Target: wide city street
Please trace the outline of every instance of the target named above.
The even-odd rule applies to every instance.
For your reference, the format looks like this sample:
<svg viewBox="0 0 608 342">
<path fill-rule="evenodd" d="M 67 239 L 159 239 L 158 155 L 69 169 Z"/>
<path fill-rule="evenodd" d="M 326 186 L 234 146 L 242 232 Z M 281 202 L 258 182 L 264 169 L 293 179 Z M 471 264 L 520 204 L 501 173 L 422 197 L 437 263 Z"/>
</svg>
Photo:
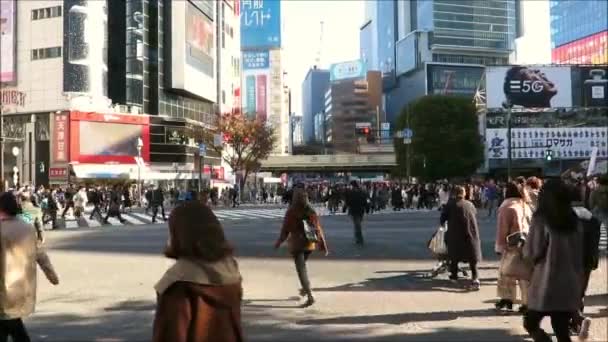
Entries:
<svg viewBox="0 0 608 342">
<path fill-rule="evenodd" d="M 275 252 L 272 246 L 279 233 L 281 218 L 252 215 L 246 219 L 229 219 L 247 215 L 253 208 L 217 210 L 224 213 L 222 222 L 229 238 L 234 244 L 244 281 L 243 322 L 247 341 L 526 341 L 520 314 L 503 315 L 494 311 L 497 274 L 497 261 L 493 251 L 496 222 L 480 214 L 481 231 L 483 239 L 484 261 L 481 265 L 482 288 L 478 293 L 466 290 L 467 281 L 457 284 L 449 283 L 446 273 L 430 280 L 428 273 L 436 263 L 427 250 L 426 243 L 438 224 L 438 211 L 393 213 L 389 211 L 370 216 L 365 223 L 366 246 L 361 250 L 353 244 L 351 223 L 345 215 L 322 217 L 331 252 L 329 258 L 316 254 L 309 262 L 309 272 L 317 301 L 315 305 L 306 309 L 299 308 L 298 283 L 294 267 L 285 248 Z M 172 262 L 161 254 L 167 238 L 167 224 L 135 225 L 93 227 L 48 232 L 46 243 L 52 260 L 61 278 L 61 284 L 54 288 L 39 271 L 38 311 L 26 321 L 34 341 L 150 341 L 156 299 L 153 286 Z M 604 255 L 600 268 L 593 275 L 587 299 L 587 312 L 593 319 L 591 341 L 608 341 L 608 299 L 606 259 Z M 551 331 L 548 320 L 544 324 L 546 330 Z"/>
</svg>

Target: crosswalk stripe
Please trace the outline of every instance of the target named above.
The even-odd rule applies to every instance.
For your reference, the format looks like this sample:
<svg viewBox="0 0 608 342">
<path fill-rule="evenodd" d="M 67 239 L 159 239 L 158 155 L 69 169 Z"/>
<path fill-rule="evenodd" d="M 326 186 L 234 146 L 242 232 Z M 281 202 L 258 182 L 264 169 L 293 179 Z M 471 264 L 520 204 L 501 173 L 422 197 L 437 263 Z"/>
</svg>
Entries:
<svg viewBox="0 0 608 342">
<path fill-rule="evenodd" d="M 218 217 L 221 217 L 229 219 L 241 219 L 245 217 L 246 216 L 235 212 L 227 212 L 219 211 L 221 212 L 217 212 L 214 214 Z"/>
<path fill-rule="evenodd" d="M 132 216 L 130 215 L 132 214 L 125 214 L 121 216 L 125 219 L 125 220 L 134 225 L 139 225 L 146 224 L 146 222 L 141 221 Z"/>
<path fill-rule="evenodd" d="M 75 220 L 71 220 L 67 221 L 66 219 L 65 224 L 65 228 L 68 229 L 75 229 L 79 228 L 79 225 L 77 221 Z"/>
<path fill-rule="evenodd" d="M 117 218 L 113 217 L 109 217 L 108 220 L 109 223 L 113 226 L 120 226 L 124 224 L 120 222 Z"/>
<path fill-rule="evenodd" d="M 94 219 L 90 219 L 89 215 L 84 215 L 84 218 L 86 222 L 88 227 L 97 227 L 101 226 L 101 224 L 98 220 Z"/>
<path fill-rule="evenodd" d="M 250 216 L 263 218 L 267 218 L 272 215 L 271 214 L 270 212 L 248 212 L 243 216 Z"/>
<path fill-rule="evenodd" d="M 152 216 L 141 213 L 132 213 L 131 215 L 137 216 L 137 217 L 142 219 L 146 221 L 151 223 L 152 219 Z M 164 223 L 165 221 L 161 219 L 163 218 L 157 215 L 156 222 L 157 223 Z"/>
</svg>

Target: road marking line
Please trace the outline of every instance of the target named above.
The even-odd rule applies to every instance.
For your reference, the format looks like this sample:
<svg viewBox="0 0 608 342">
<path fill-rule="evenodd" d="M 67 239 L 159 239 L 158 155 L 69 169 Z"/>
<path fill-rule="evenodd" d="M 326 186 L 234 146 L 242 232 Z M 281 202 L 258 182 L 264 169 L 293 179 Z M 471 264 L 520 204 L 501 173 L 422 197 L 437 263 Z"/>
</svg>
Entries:
<svg viewBox="0 0 608 342">
<path fill-rule="evenodd" d="M 113 217 L 109 217 L 108 220 L 109 223 L 113 226 L 122 226 L 123 224 L 117 218 Z"/>
<path fill-rule="evenodd" d="M 65 221 L 65 228 L 68 229 L 75 229 L 79 228 L 78 222 L 74 220 L 75 221 Z"/>
<path fill-rule="evenodd" d="M 94 219 L 90 219 L 89 216 L 90 215 L 85 215 L 83 216 L 87 224 L 87 226 L 93 228 L 93 227 L 97 227 L 101 226 L 101 224 L 98 220 Z"/>
<path fill-rule="evenodd" d="M 122 216 L 125 220 L 134 225 L 141 225 L 146 223 L 137 219 L 132 216 L 131 217 L 132 213 L 128 214 L 123 214 Z"/>
</svg>

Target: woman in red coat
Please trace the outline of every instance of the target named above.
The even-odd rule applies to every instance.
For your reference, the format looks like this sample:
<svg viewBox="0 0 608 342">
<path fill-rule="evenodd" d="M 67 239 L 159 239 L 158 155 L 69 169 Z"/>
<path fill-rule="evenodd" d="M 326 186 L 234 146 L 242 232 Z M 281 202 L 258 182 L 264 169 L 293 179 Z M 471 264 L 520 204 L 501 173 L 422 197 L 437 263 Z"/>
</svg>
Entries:
<svg viewBox="0 0 608 342">
<path fill-rule="evenodd" d="M 169 221 L 169 240 L 165 255 L 170 258 L 176 259 L 176 263 L 168 270 L 155 287 L 158 299 L 153 335 L 153 342 L 243 342 L 241 326 L 241 304 L 242 296 L 241 277 L 237 263 L 232 254 L 232 249 L 226 240 L 222 227 L 211 209 L 199 202 L 193 201 L 173 209 Z"/>
<path fill-rule="evenodd" d="M 312 294 L 311 288 L 306 266 L 306 262 L 311 253 L 319 247 L 327 256 L 328 252 L 324 234 L 317 215 L 313 208 L 309 204 L 305 190 L 299 188 L 294 190 L 291 204 L 286 213 L 281 232 L 279 237 L 275 244 L 275 248 L 279 248 L 284 241 L 288 240 L 289 249 L 294 259 L 296 270 L 302 287 L 300 291 L 301 296 L 306 296 L 307 300 L 303 305 L 304 308 L 314 304 L 314 298 Z M 315 230 L 318 242 L 311 242 L 305 235 L 304 221 L 307 221 L 310 226 Z"/>
</svg>

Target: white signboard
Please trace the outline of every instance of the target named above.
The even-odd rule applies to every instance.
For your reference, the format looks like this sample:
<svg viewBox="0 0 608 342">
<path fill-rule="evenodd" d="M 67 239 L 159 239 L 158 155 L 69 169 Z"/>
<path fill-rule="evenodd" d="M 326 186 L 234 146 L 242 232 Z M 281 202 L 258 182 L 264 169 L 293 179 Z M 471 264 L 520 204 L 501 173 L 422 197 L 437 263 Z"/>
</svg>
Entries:
<svg viewBox="0 0 608 342">
<path fill-rule="evenodd" d="M 586 159 L 590 158 L 593 148 L 598 147 L 598 157 L 604 157 L 608 156 L 607 140 L 608 134 L 608 127 L 588 127 L 566 128 L 530 128 L 512 129 L 512 158 L 517 159 L 537 159 L 544 158 L 545 150 L 554 150 L 554 158 L 563 159 Z M 505 159 L 508 157 L 507 152 L 507 129 L 501 128 L 499 129 L 487 129 L 486 134 L 486 145 L 489 159 Z"/>
<path fill-rule="evenodd" d="M 487 108 L 501 108 L 508 103 L 517 108 L 541 108 L 572 107 L 572 91 L 571 68 L 566 66 L 502 66 L 498 67 L 486 67 Z"/>
</svg>

